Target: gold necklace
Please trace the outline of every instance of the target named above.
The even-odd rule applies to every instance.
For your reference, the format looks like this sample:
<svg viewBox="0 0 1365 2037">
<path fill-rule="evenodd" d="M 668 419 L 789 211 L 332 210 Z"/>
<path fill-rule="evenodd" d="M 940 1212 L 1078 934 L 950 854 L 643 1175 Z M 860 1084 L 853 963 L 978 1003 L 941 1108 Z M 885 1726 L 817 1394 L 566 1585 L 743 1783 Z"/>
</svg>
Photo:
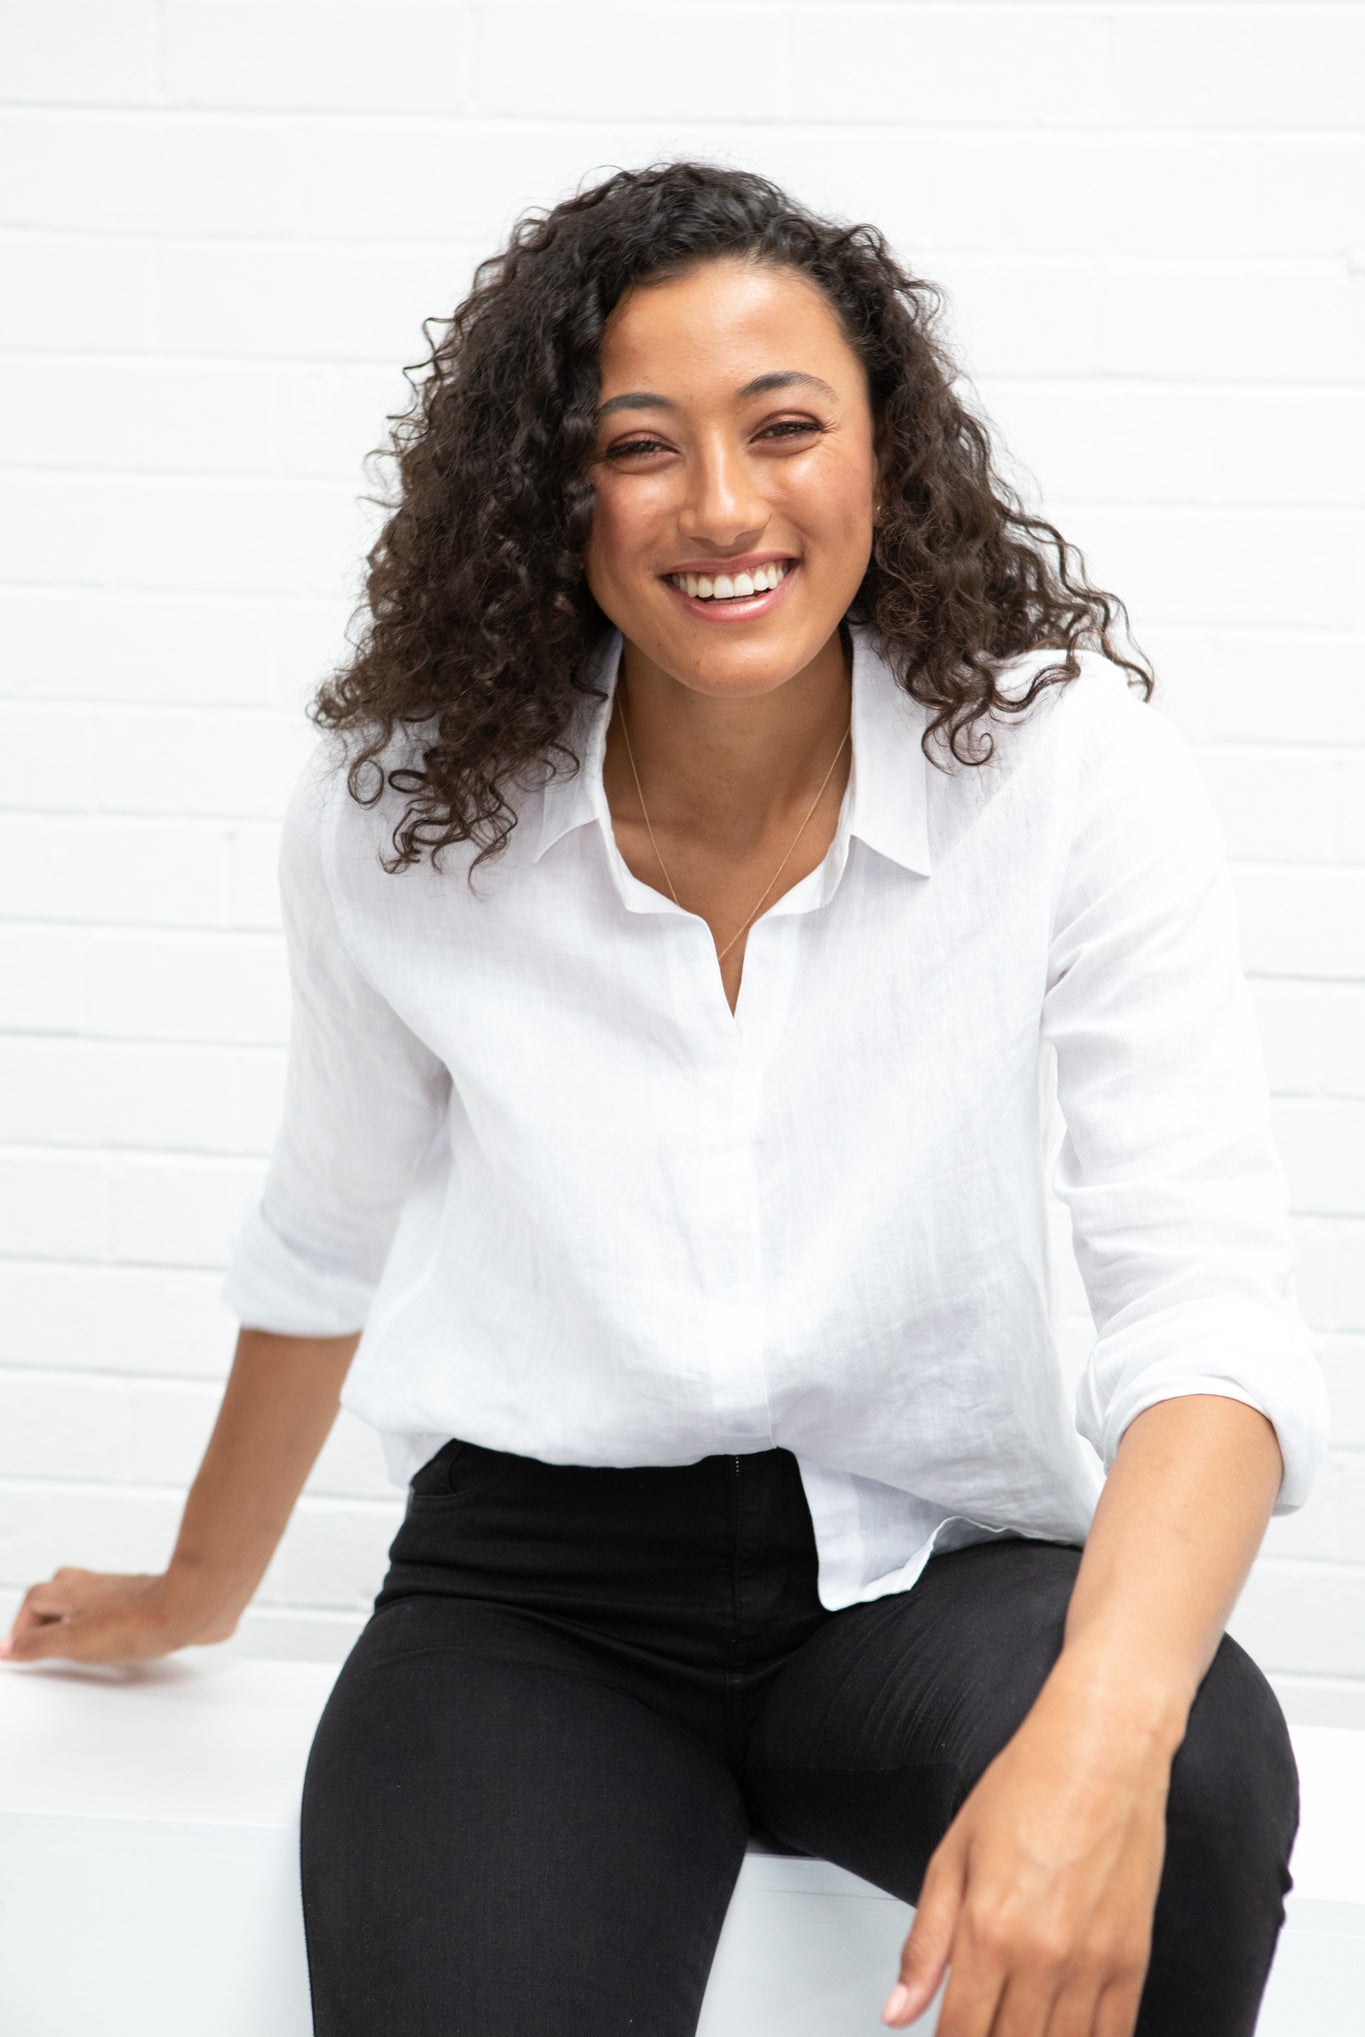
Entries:
<svg viewBox="0 0 1365 2037">
<path fill-rule="evenodd" d="M 792 853 L 818 805 L 844 747 L 852 734 L 850 721 L 817 793 L 786 853 L 755 906 L 735 934 L 716 954 L 720 962 L 754 919 Z M 622 727 L 635 784 L 650 841 L 675 903 L 681 905 L 656 840 L 641 787 L 629 733 L 623 696 L 619 701 Z"/>
</svg>

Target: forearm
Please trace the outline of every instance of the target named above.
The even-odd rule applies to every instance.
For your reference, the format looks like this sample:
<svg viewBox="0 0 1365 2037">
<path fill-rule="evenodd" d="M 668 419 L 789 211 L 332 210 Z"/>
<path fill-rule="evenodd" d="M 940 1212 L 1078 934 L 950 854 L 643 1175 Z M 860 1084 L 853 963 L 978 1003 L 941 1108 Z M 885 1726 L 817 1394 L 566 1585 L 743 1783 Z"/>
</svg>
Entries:
<svg viewBox="0 0 1365 2037">
<path fill-rule="evenodd" d="M 1133 1420 L 1124 1434 L 1100 1497 L 1070 1602 L 1063 1648 L 1054 1675 L 1059 1684 L 1093 1698 L 1173 1751 L 1183 1736 L 1187 1715 L 1264 1535 L 1282 1478 L 1282 1459 L 1273 1427 L 1258 1411 L 1225 1396 L 1193 1395 L 1161 1401 Z"/>
<path fill-rule="evenodd" d="M 1159 1402 L 1126 1428 L 1098 1504 L 1069 1603 L 1061 1654 L 1022 1724 L 977 1781 L 931 1859 L 884 2021 L 902 2028 L 921 2015 L 949 1971 L 940 2027 L 984 2032 L 1002 2027 L 990 2007 L 1008 1994 L 1005 2017 L 1021 2033 L 1061 2028 L 1038 2004 L 1065 1999 L 1066 2029 L 1131 2031 L 1136 2021 L 1164 1855 L 1172 1759 L 1185 1733 L 1189 1710 L 1264 1533 L 1283 1473 L 1275 1429 L 1259 1412 L 1223 1396 L 1196 1395 Z"/>
<path fill-rule="evenodd" d="M 218 1618 L 233 1621 L 249 1601 L 273 1555 L 305 1481 L 334 1422 L 343 1384 L 359 1335 L 311 1339 L 242 1328 L 216 1422 L 187 1499 L 169 1573 L 178 1590 Z"/>
</svg>

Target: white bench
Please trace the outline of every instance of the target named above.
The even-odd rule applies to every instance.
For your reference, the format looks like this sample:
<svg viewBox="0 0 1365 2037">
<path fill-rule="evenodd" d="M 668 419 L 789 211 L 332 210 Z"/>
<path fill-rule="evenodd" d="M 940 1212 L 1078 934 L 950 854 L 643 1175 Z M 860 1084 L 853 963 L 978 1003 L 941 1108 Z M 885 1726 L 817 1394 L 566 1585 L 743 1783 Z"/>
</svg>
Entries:
<svg viewBox="0 0 1365 2037">
<path fill-rule="evenodd" d="M 0 1996 L 14 2037 L 309 2037 L 310 2023 L 295 1854 L 300 1781 L 314 1725 L 336 1672 L 334 1666 L 218 1657 L 197 1652 L 133 1671 L 107 1671 L 64 1664 L 0 1665 Z M 703 2037 L 822 2037 L 877 2028 L 911 1910 L 831 1864 L 750 1849 L 718 1948 L 701 2027 Z M 1360 2037 L 1365 1990 L 1365 1734 L 1337 1728 L 1295 1728 L 1304 1804 L 1289 1912 L 1257 2037 Z M 915 2028 L 933 2030 L 933 2010 Z"/>
</svg>

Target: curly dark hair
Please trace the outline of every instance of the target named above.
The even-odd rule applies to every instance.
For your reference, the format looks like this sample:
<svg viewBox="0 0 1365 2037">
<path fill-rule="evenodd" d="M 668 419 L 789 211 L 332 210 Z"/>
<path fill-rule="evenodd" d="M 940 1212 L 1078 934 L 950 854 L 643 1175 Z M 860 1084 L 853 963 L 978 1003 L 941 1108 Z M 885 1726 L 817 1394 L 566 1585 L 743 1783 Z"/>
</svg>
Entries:
<svg viewBox="0 0 1365 2037">
<path fill-rule="evenodd" d="M 320 727 L 360 733 L 347 773 L 351 796 L 373 805 L 387 782 L 411 798 L 393 833 L 393 871 L 458 841 L 481 845 L 470 870 L 504 845 L 518 816 L 506 790 L 581 764 L 564 737 L 579 694 L 603 695 L 591 672 L 607 623 L 586 584 L 580 559 L 590 533 L 600 338 L 609 315 L 629 288 L 722 256 L 794 268 L 821 288 L 866 370 L 880 456 L 883 512 L 850 620 L 869 623 L 885 642 L 900 684 L 930 710 L 923 746 L 939 733 L 960 764 L 984 763 L 993 752 L 989 717 L 1026 712 L 1042 689 L 1077 677 L 1076 648 L 1100 648 L 1150 697 L 1154 675 L 1110 642 L 1116 618 L 1135 652 L 1123 602 L 1086 584 L 1083 557 L 993 472 L 990 433 L 953 390 L 958 370 L 936 332 L 943 293 L 901 267 L 876 227 L 835 223 L 808 212 L 761 175 L 679 160 L 611 174 L 551 209 L 524 215 L 503 251 L 478 266 L 471 291 L 449 319 L 423 323 L 429 357 L 404 371 L 413 393 L 384 450 L 397 481 L 372 550 L 351 660 L 320 685 L 307 712 Z M 1029 650 L 1054 648 L 1064 655 L 1013 696 L 996 684 L 1001 664 Z M 399 723 L 412 736 L 396 768 L 387 756 Z"/>
</svg>

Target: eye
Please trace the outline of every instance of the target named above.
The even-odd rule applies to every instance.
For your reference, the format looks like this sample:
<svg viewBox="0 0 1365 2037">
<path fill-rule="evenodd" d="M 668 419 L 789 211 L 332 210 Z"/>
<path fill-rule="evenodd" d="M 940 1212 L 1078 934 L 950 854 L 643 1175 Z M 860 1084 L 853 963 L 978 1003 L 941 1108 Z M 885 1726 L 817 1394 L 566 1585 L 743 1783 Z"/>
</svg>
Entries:
<svg viewBox="0 0 1365 2037">
<path fill-rule="evenodd" d="M 807 437 L 825 432 L 826 427 L 815 419 L 784 419 L 776 421 L 759 432 L 759 438 L 791 439 L 795 437 Z"/>
<path fill-rule="evenodd" d="M 637 438 L 626 442 L 616 444 L 607 449 L 602 457 L 607 460 L 615 460 L 668 450 L 658 439 Z"/>
</svg>

